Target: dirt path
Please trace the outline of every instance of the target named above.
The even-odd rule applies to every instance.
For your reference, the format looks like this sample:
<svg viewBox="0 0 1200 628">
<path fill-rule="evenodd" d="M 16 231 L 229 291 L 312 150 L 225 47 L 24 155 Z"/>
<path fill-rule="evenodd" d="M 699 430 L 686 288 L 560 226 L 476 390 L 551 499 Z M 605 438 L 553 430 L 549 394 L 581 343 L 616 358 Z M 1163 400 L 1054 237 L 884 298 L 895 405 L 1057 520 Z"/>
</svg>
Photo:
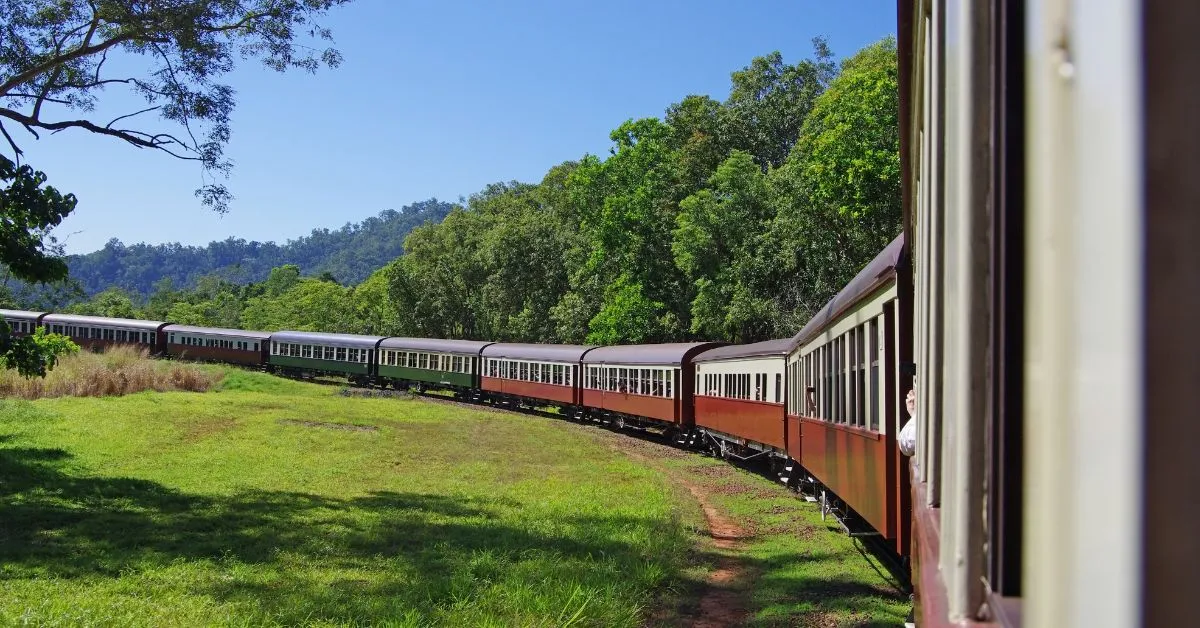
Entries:
<svg viewBox="0 0 1200 628">
<path fill-rule="evenodd" d="M 612 438 L 609 444 L 613 449 L 656 469 L 689 491 L 702 508 L 712 545 L 719 551 L 716 567 L 708 576 L 695 613 L 684 617 L 684 625 L 693 628 L 726 628 L 743 625 L 747 614 L 744 596 L 751 574 L 744 561 L 734 554 L 742 548 L 742 541 L 750 536 L 743 527 L 712 504 L 707 491 L 703 486 L 690 481 L 676 470 L 659 464 L 658 460 L 665 457 L 684 457 L 689 455 L 671 447 L 620 434 L 608 433 Z"/>
<path fill-rule="evenodd" d="M 742 561 L 734 556 L 722 555 L 715 570 L 708 577 L 705 590 L 700 600 L 698 615 L 690 625 L 694 628 L 722 628 L 742 625 L 746 614 L 742 595 L 749 573 Z M 710 504 L 704 491 L 695 485 L 676 477 L 675 479 L 685 486 L 701 505 L 709 528 L 709 534 L 717 548 L 728 551 L 741 550 L 741 540 L 747 536 L 743 528 Z"/>
</svg>

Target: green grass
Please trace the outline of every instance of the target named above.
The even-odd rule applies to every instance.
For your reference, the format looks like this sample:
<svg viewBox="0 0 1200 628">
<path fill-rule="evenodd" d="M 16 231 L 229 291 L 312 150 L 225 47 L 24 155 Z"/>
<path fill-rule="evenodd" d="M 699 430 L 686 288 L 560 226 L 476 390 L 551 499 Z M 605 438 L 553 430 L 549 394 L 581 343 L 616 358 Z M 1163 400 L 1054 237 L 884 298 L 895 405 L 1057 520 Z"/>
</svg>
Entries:
<svg viewBox="0 0 1200 628">
<path fill-rule="evenodd" d="M 230 368 L 213 393 L 137 393 L 119 397 L 0 401 L 0 625 L 189 626 L 203 625 L 544 626 L 632 626 L 683 623 L 719 550 L 696 548 L 703 535 L 703 514 L 677 478 L 706 487 L 713 503 L 743 522 L 755 535 L 740 554 L 751 573 L 747 604 L 754 625 L 899 625 L 908 604 L 849 537 L 828 531 L 814 508 L 769 481 L 719 462 L 558 420 L 476 409 L 422 399 L 343 396 L 339 387 L 297 382 Z M 656 447 L 650 456 L 627 457 L 621 450 Z"/>
<path fill-rule="evenodd" d="M 752 612 L 750 626 L 901 626 L 912 604 L 886 566 L 856 539 L 847 536 L 832 518 L 822 522 L 818 505 L 806 502 L 771 480 L 715 459 L 690 456 L 664 460 L 664 465 L 706 489 L 713 504 L 741 523 L 750 536 L 741 554 L 752 575 L 749 606 Z"/>
<path fill-rule="evenodd" d="M 688 565 L 695 515 L 667 479 L 586 436 L 586 430 L 543 418 L 477 411 L 420 400 L 345 398 L 333 388 L 231 370 L 216 393 L 140 393 L 115 398 L 0 401 L 0 625 L 334 625 L 633 626 Z"/>
</svg>

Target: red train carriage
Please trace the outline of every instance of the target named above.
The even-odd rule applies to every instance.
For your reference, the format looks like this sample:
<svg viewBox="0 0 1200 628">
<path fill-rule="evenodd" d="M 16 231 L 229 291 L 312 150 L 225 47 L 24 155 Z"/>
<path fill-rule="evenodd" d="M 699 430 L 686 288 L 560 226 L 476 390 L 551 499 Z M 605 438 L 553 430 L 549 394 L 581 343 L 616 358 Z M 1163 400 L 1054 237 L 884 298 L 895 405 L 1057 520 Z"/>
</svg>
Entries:
<svg viewBox="0 0 1200 628">
<path fill-rule="evenodd" d="M 600 347 L 587 352 L 582 358 L 583 376 L 581 383 L 582 405 L 589 409 L 597 409 L 609 414 L 620 424 L 644 424 L 646 418 L 651 423 L 667 424 L 686 429 L 693 425 L 693 357 L 724 343 L 668 343 L 656 344 Z"/>
<path fill-rule="evenodd" d="M 485 363 L 480 387 L 492 396 L 544 401 L 566 406 L 581 406 L 582 401 L 578 383 L 580 375 L 580 361 L 587 352 L 597 348 L 592 346 L 540 344 L 496 343 L 483 348 L 480 354 Z"/>
<path fill-rule="evenodd" d="M 899 554 L 908 554 L 909 513 L 908 476 L 904 473 L 895 438 L 906 417 L 902 402 L 911 385 L 911 375 L 900 372 L 902 365 L 910 363 L 908 343 L 902 341 L 902 330 L 908 328 L 906 310 L 911 299 L 910 290 L 897 271 L 904 258 L 904 239 L 898 236 L 811 320 L 793 339 L 795 347 L 787 358 L 789 388 L 794 391 L 788 401 L 788 434 L 799 434 L 799 451 L 788 451 L 811 476 L 830 491 L 877 532 L 883 535 Z"/>
<path fill-rule="evenodd" d="M 265 332 L 169 324 L 164 329 L 166 340 L 166 352 L 170 355 L 188 359 L 222 362 L 254 366 L 264 365 L 268 362 L 270 333 Z"/>
<path fill-rule="evenodd" d="M 42 318 L 47 313 L 20 310 L 0 309 L 0 319 L 2 319 L 8 324 L 10 331 L 13 336 L 20 336 L 32 334 L 38 326 Z"/>
<path fill-rule="evenodd" d="M 764 451 L 784 456 L 789 448 L 785 431 L 785 402 L 787 394 L 784 378 L 787 354 L 792 348 L 792 339 L 780 339 L 745 345 L 732 345 L 707 351 L 695 357 L 695 426 L 713 439 L 722 454 L 732 453 L 740 458 Z"/>
<path fill-rule="evenodd" d="M 165 335 L 162 330 L 168 323 L 157 321 L 147 321 L 141 320 L 52 313 L 44 315 L 40 322 L 49 332 L 67 335 L 84 350 L 100 351 L 109 346 L 118 345 L 145 347 L 153 355 L 161 354 L 165 346 Z"/>
</svg>

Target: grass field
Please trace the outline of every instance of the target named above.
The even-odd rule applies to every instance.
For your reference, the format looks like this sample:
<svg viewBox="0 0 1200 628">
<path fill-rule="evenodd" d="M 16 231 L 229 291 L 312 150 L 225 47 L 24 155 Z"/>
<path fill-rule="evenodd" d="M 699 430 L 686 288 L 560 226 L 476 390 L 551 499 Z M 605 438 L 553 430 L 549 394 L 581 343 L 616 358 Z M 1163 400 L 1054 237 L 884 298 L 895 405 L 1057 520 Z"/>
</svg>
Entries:
<svg viewBox="0 0 1200 628">
<path fill-rule="evenodd" d="M 673 475 L 722 464 L 682 453 L 652 466 L 614 446 L 616 435 L 551 419 L 477 410 L 425 400 L 345 398 L 333 388 L 231 369 L 214 393 L 142 393 L 98 399 L 68 397 L 0 403 L 0 625 L 139 625 L 638 626 L 663 608 L 686 610 L 714 556 L 696 549 L 705 527 L 700 508 Z M 770 503 L 736 489 L 715 495 L 723 505 L 761 529 L 745 550 L 756 581 L 747 591 L 756 623 L 843 625 L 899 621 L 907 609 L 846 537 L 809 527 L 816 512 L 763 479 L 729 468 L 735 480 L 772 493 Z M 729 479 L 711 471 L 695 474 L 719 485 Z"/>
</svg>

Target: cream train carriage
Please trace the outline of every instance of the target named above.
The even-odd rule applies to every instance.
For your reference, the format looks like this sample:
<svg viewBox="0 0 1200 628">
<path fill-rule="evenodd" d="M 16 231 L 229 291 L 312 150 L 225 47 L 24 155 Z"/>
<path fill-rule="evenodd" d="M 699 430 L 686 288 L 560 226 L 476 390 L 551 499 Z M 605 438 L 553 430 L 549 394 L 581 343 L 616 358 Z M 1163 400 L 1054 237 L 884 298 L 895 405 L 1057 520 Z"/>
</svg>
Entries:
<svg viewBox="0 0 1200 628">
<path fill-rule="evenodd" d="M 918 449 L 910 464 L 913 493 L 913 572 L 920 626 L 984 624 L 1083 628 L 1196 625 L 1194 596 L 1200 587 L 1200 311 L 1200 94 L 1200 3 L 1194 0 L 898 1 L 905 231 L 912 253 Z"/>
</svg>

